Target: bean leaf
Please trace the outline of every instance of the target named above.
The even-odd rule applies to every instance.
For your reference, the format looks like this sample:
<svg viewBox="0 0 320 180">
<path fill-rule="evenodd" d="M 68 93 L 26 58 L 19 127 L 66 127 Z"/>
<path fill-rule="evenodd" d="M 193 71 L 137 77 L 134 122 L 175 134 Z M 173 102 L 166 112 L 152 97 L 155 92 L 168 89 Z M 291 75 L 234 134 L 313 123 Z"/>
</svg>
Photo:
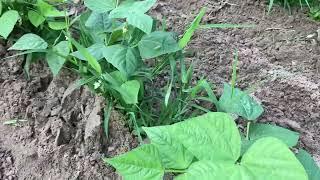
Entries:
<svg viewBox="0 0 320 180">
<path fill-rule="evenodd" d="M 131 80 L 124 83 L 119 87 L 121 88 L 115 88 L 121 95 L 126 104 L 137 104 L 138 102 L 138 97 L 140 88 L 140 84 L 139 81 L 135 80 Z"/>
<path fill-rule="evenodd" d="M 263 109 L 261 105 L 251 97 L 239 89 L 235 88 L 233 90 L 230 85 L 225 83 L 224 86 L 224 90 L 222 95 L 219 100 L 218 105 L 218 111 L 226 112 L 230 113 L 234 113 L 246 119 L 247 120 L 255 120 L 263 113 Z"/>
<path fill-rule="evenodd" d="M 13 45 L 13 46 L 8 49 L 11 50 L 40 50 L 47 49 L 48 45 L 41 37 L 35 34 L 29 33 L 24 35 Z"/>
<path fill-rule="evenodd" d="M 299 150 L 298 154 L 296 154 L 296 156 L 302 164 L 304 167 L 308 175 L 309 179 L 310 180 L 319 180 L 320 178 L 320 169 L 316 162 L 315 162 L 310 154 L 304 150 L 300 149 L 302 150 Z"/>
<path fill-rule="evenodd" d="M 69 49 L 69 45 L 67 41 L 63 41 L 54 46 L 52 50 L 48 51 L 48 52 L 46 55 L 46 59 L 50 69 L 55 77 L 59 72 L 63 66 L 66 60 L 66 59 L 66 55 L 67 57 L 70 51 Z M 61 57 L 64 56 L 65 56 L 65 57 Z"/>
<path fill-rule="evenodd" d="M 14 27 L 17 22 L 19 18 L 19 15 L 17 11 L 13 10 L 10 10 L 6 12 L 0 17 L 0 36 L 4 37 L 6 39 L 8 38 L 9 34 L 13 31 Z"/>
<path fill-rule="evenodd" d="M 98 13 L 104 13 L 109 11 L 115 8 L 117 3 L 117 0 L 85 0 L 84 3 L 85 1 L 85 6 L 86 6 L 91 10 Z"/>
<path fill-rule="evenodd" d="M 194 155 L 183 146 L 178 140 L 174 137 L 175 132 L 172 132 L 172 130 L 166 126 L 161 126 L 163 127 L 157 127 L 143 128 L 143 129 L 147 134 L 152 143 L 153 144 L 158 148 L 160 153 L 162 163 L 166 169 L 186 169 L 191 163 L 194 158 Z"/>
<path fill-rule="evenodd" d="M 150 16 L 143 14 L 134 14 L 136 15 L 129 16 L 127 19 L 128 23 L 138 28 L 147 34 L 150 34 L 152 30 L 153 24 L 153 20 Z"/>
<path fill-rule="evenodd" d="M 85 26 L 98 32 L 112 32 L 113 22 L 109 17 L 108 13 L 102 13 L 92 12 L 85 24 Z"/>
<path fill-rule="evenodd" d="M 117 171 L 119 171 L 124 177 L 124 179 L 151 180 L 158 180 L 163 179 L 164 172 L 164 168 L 162 166 L 161 161 L 159 157 L 159 152 L 157 148 L 155 146 L 151 145 L 144 145 L 124 155 L 121 155 L 117 157 L 110 159 L 104 159 L 104 161 L 111 164 L 112 166 L 117 167 Z"/>
<path fill-rule="evenodd" d="M 105 48 L 103 54 L 106 60 L 119 70 L 122 73 L 128 76 L 132 75 L 137 69 L 141 63 L 141 59 L 139 53 L 137 49 L 121 45 L 112 45 L 114 46 L 109 46 Z"/>
<path fill-rule="evenodd" d="M 157 57 L 161 55 L 175 52 L 180 50 L 180 48 L 177 42 L 173 37 L 173 34 L 168 32 L 166 32 L 156 31 L 144 36 L 141 40 L 138 45 L 141 56 L 144 59 L 148 59 Z"/>
<path fill-rule="evenodd" d="M 110 12 L 110 18 L 126 18 L 133 15 L 139 14 L 143 14 L 145 13 L 155 4 L 156 0 L 147 0 L 143 1 L 125 1 L 119 5 L 120 6 L 114 9 Z"/>
<path fill-rule="evenodd" d="M 28 18 L 32 24 L 36 27 L 37 27 L 42 24 L 45 20 L 45 19 L 42 15 L 35 11 L 31 10 L 29 11 L 28 12 Z"/>
<path fill-rule="evenodd" d="M 37 0 L 37 5 L 38 9 L 42 16 L 52 18 L 57 17 L 64 17 L 66 14 L 66 12 L 57 10 L 55 7 L 47 3 L 42 0 Z"/>
<path fill-rule="evenodd" d="M 297 145 L 299 137 L 299 133 L 277 126 L 268 124 L 256 123 L 250 124 L 249 139 L 253 141 L 264 137 L 273 137 L 277 138 L 281 140 L 290 147 Z"/>
<path fill-rule="evenodd" d="M 216 162 L 205 160 L 201 160 L 191 165 L 185 174 L 180 175 L 176 180 L 186 180 L 199 179 L 203 180 L 220 179 L 236 180 L 255 179 L 260 179 L 277 180 L 281 179 L 300 180 L 309 180 L 303 167 L 290 150 L 286 145 L 279 140 L 275 138 L 270 137 L 268 138 L 263 138 L 254 143 L 249 150 L 245 153 L 239 163 L 231 162 Z"/>
<path fill-rule="evenodd" d="M 151 7 L 155 4 L 156 0 L 147 0 L 143 1 L 125 1 L 118 6 L 117 8 L 113 9 L 110 13 L 110 18 L 127 18 L 127 23 L 138 28 L 144 32 L 148 34 L 151 32 L 153 25 L 153 19 L 149 16 L 145 14 Z"/>
<path fill-rule="evenodd" d="M 285 143 L 274 137 L 265 137 L 259 139 L 240 157 L 240 146 L 241 148 L 240 135 L 237 126 L 231 116 L 225 113 L 217 112 L 213 112 L 197 117 L 188 119 L 182 122 L 166 126 L 143 128 L 152 142 L 148 145 L 156 149 L 158 155 L 150 155 L 142 154 L 144 151 L 139 148 L 114 159 L 118 164 L 114 163 L 113 159 L 109 159 L 109 163 L 115 167 L 126 179 L 140 179 L 144 176 L 154 175 L 147 178 L 151 179 L 155 176 L 154 165 L 150 165 L 151 160 L 144 156 L 155 160 L 153 161 L 161 164 L 156 167 L 161 167 L 167 172 L 182 172 L 174 179 L 179 180 L 192 180 L 196 179 L 207 180 L 217 179 L 234 180 L 260 179 L 277 180 L 281 179 L 300 180 L 307 180 L 308 178 L 305 169 Z M 137 163 L 142 164 L 144 168 L 137 167 L 133 168 Z M 162 179 L 162 175 L 155 178 Z M 149 146 L 144 144 L 142 147 Z"/>
</svg>

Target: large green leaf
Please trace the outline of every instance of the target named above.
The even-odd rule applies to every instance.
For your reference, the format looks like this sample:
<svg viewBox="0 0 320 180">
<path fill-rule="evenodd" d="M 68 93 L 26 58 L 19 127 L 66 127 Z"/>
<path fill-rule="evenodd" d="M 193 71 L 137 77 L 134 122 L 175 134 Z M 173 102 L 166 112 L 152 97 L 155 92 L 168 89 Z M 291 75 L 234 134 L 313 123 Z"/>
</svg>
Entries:
<svg viewBox="0 0 320 180">
<path fill-rule="evenodd" d="M 116 88 L 116 89 L 121 95 L 126 104 L 137 104 L 138 102 L 138 97 L 140 88 L 140 84 L 139 81 L 135 80 L 131 80 L 124 83 L 119 87 L 121 88 Z"/>
<path fill-rule="evenodd" d="M 147 134 L 147 135 L 151 141 L 159 150 L 163 166 L 168 169 L 186 169 L 191 163 L 194 158 L 194 157 L 175 137 L 175 133 L 177 132 L 172 132 L 172 129 L 168 126 L 159 126 L 161 127 L 157 127 L 143 128 L 143 129 Z"/>
<path fill-rule="evenodd" d="M 19 18 L 19 15 L 17 11 L 13 10 L 10 10 L 6 12 L 0 17 L 0 36 L 4 37 L 6 39 L 12 31 Z"/>
<path fill-rule="evenodd" d="M 268 124 L 266 124 L 254 123 L 250 125 L 249 137 L 251 141 L 254 141 L 261 138 L 266 137 L 273 137 L 277 138 L 281 140 L 290 147 L 292 147 L 296 145 L 298 141 L 299 137 L 299 133 L 291 131 L 287 129 L 281 127 Z"/>
<path fill-rule="evenodd" d="M 53 49 L 46 54 L 46 59 L 50 69 L 55 77 L 59 72 L 63 66 L 66 60 L 66 56 L 68 56 L 70 51 L 69 49 L 69 45 L 67 41 L 62 41 L 57 44 L 57 45 L 53 47 Z M 62 57 L 63 56 L 65 57 Z"/>
<path fill-rule="evenodd" d="M 150 33 L 142 38 L 138 45 L 141 56 L 144 59 L 148 59 L 160 56 L 161 55 L 175 52 L 180 50 L 180 48 L 177 42 L 173 37 L 172 33 L 159 31 L 158 31 Z"/>
<path fill-rule="evenodd" d="M 35 34 L 29 33 L 24 35 L 13 45 L 13 46 L 8 49 L 11 50 L 40 50 L 47 49 L 48 45 L 41 37 Z"/>
<path fill-rule="evenodd" d="M 225 83 L 224 86 L 224 90 L 222 95 L 219 100 L 218 105 L 218 111 L 221 111 L 230 113 L 234 113 L 246 119 L 247 120 L 255 120 L 263 113 L 263 109 L 262 106 L 251 97 L 247 94 L 241 91 L 240 89 L 236 88 L 232 89 L 230 85 Z"/>
<path fill-rule="evenodd" d="M 28 12 L 28 18 L 32 24 L 36 27 L 37 27 L 42 24 L 45 20 L 45 19 L 42 15 L 35 11 L 31 10 L 29 11 Z"/>
<path fill-rule="evenodd" d="M 57 10 L 55 7 L 47 3 L 42 0 L 37 0 L 37 5 L 38 9 L 42 16 L 52 18 L 57 17 L 62 17 L 66 16 L 66 12 Z"/>
<path fill-rule="evenodd" d="M 104 13 L 109 11 L 115 8 L 116 6 L 117 0 L 85 0 L 84 3 L 85 1 L 85 6 L 86 6 L 91 10 L 98 13 Z"/>
<path fill-rule="evenodd" d="M 306 151 L 301 149 L 301 151 L 300 149 L 297 155 L 296 153 L 296 156 L 302 164 L 304 167 L 308 175 L 309 179 L 310 180 L 319 180 L 320 178 L 320 169 L 317 164 L 313 159 L 311 155 L 307 152 Z"/>
<path fill-rule="evenodd" d="M 110 164 L 116 168 L 126 180 L 162 180 L 164 173 L 164 168 L 162 167 L 160 158 L 158 150 L 155 146 L 151 145 L 144 145 L 132 151 L 114 158 L 110 159 L 104 159 L 104 161 Z"/>
<path fill-rule="evenodd" d="M 237 160 L 240 154 L 241 139 L 235 123 L 233 119 L 229 115 L 225 113 L 208 113 L 198 117 L 192 118 L 183 122 L 175 124 L 170 127 L 172 132 L 176 133 L 175 135 L 179 142 L 183 144 L 188 150 L 200 160 L 224 161 L 228 161 L 233 162 Z"/>
<path fill-rule="evenodd" d="M 191 180 L 195 179 L 208 180 L 214 179 L 233 180 L 279 180 L 283 179 L 298 180 L 306 180 L 308 179 L 305 171 L 303 167 L 290 150 L 283 142 L 275 138 L 261 138 L 253 144 L 241 159 L 241 162 L 211 161 L 206 160 L 197 162 L 192 164 L 185 174 L 178 176 L 175 180 Z"/>
<path fill-rule="evenodd" d="M 243 156 L 241 160 L 241 166 L 245 167 L 247 171 L 251 172 L 251 179 L 258 180 L 262 179 L 275 180 L 285 179 L 296 180 L 307 180 L 308 178 L 306 172 L 301 164 L 287 146 L 287 145 L 277 139 L 272 137 L 258 139 L 248 150 Z"/>
<path fill-rule="evenodd" d="M 85 26 L 98 32 L 112 32 L 113 28 L 113 21 L 107 16 L 109 16 L 108 13 L 102 13 L 92 12 L 85 24 Z"/>
<path fill-rule="evenodd" d="M 122 2 L 117 8 L 113 9 L 110 13 L 110 18 L 126 18 L 130 16 L 133 16 L 137 14 L 143 14 L 145 13 L 155 4 L 156 0 L 135 1 L 133 1 L 127 0 L 127 1 Z"/>
<path fill-rule="evenodd" d="M 136 14 L 131 16 L 130 15 L 127 19 L 127 22 L 132 25 L 138 28 L 147 34 L 150 34 L 152 30 L 153 24 L 153 19 L 149 16 L 145 14 Z"/>
<path fill-rule="evenodd" d="M 104 49 L 107 47 L 102 43 L 97 43 L 85 49 L 96 59 L 99 60 L 103 58 L 104 57 L 103 55 Z M 78 51 L 71 53 L 71 55 L 77 58 L 82 60 L 86 60 L 86 58 Z"/>
<path fill-rule="evenodd" d="M 139 55 L 139 53 L 137 49 L 121 45 L 112 45 L 114 46 L 109 46 L 105 48 L 103 54 L 106 60 L 119 70 L 122 73 L 128 76 L 132 75 L 137 69 L 141 63 L 141 59 Z"/>
</svg>

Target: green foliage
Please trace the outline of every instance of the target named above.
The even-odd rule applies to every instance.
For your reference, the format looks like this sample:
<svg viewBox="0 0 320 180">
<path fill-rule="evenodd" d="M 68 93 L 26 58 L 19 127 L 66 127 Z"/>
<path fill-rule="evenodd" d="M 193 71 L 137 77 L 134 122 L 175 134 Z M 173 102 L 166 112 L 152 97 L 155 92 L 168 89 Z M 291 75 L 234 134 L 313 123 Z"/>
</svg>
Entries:
<svg viewBox="0 0 320 180">
<path fill-rule="evenodd" d="M 141 40 L 138 45 L 141 55 L 142 59 L 149 59 L 157 57 L 164 54 L 167 54 L 179 51 L 180 49 L 176 41 L 173 37 L 173 34 L 168 32 L 157 31 L 145 36 L 141 39 Z"/>
<path fill-rule="evenodd" d="M 285 144 L 276 138 L 268 137 L 262 138 L 258 140 L 240 157 L 241 138 L 236 125 L 229 115 L 222 113 L 209 113 L 202 116 L 196 117 L 173 125 L 148 128 L 144 128 L 152 144 L 144 145 L 139 148 L 127 153 L 111 159 L 105 159 L 105 162 L 109 163 L 113 166 L 127 179 L 161 179 L 166 172 L 182 173 L 177 175 L 175 179 L 183 180 L 188 179 L 263 179 L 277 180 L 279 179 L 308 180 L 307 175 L 303 167 L 290 150 Z"/>
<path fill-rule="evenodd" d="M 85 6 L 92 10 L 93 11 L 97 13 L 104 13 L 109 11 L 113 9 L 117 6 L 117 1 L 115 0 L 85 0 L 84 3 L 85 1 Z"/>
<path fill-rule="evenodd" d="M 288 9 L 291 14 L 291 7 L 294 6 L 300 6 L 301 8 L 305 6 L 306 7 L 309 9 L 309 15 L 312 19 L 317 20 L 319 20 L 319 12 L 320 2 L 317 0 L 269 0 L 268 9 L 268 13 L 270 14 L 274 5 L 276 4 L 280 4 L 281 5 L 285 8 Z"/>
<path fill-rule="evenodd" d="M 291 131 L 287 129 L 273 125 L 268 124 L 254 123 L 255 124 L 251 124 L 250 129 L 249 135 L 249 139 L 252 141 L 265 137 L 275 137 L 283 141 L 288 147 L 292 147 L 297 145 L 299 137 L 299 133 Z"/>
<path fill-rule="evenodd" d="M 218 107 L 218 111 L 228 112 L 230 113 L 234 113 L 246 119 L 247 120 L 255 120 L 263 113 L 263 109 L 261 105 L 258 103 L 251 97 L 237 88 L 233 88 L 228 84 L 224 84 L 224 90 L 222 95 L 219 100 L 217 107 Z"/>
<path fill-rule="evenodd" d="M 138 148 L 130 152 L 125 155 L 119 156 L 115 158 L 106 160 L 105 161 L 111 164 L 116 167 L 118 171 L 122 174 L 125 179 L 133 179 L 131 180 L 137 179 L 146 180 L 159 179 L 163 179 L 164 169 L 161 163 L 161 160 L 159 156 L 159 152 L 158 150 L 154 145 L 150 144 L 151 145 L 145 145 Z"/>
<path fill-rule="evenodd" d="M 49 66 L 54 76 L 58 75 L 59 72 L 65 63 L 66 62 L 66 58 L 69 54 L 70 51 L 68 42 L 66 41 L 62 41 L 57 44 L 57 45 L 53 47 L 51 51 L 49 51 L 46 55 L 46 59 Z"/>
<path fill-rule="evenodd" d="M 319 180 L 320 178 L 320 169 L 317 164 L 313 159 L 309 153 L 304 150 L 300 149 L 296 156 L 304 167 L 308 175 L 309 179 L 310 180 Z"/>
<path fill-rule="evenodd" d="M 97 73 L 100 75 L 102 72 L 101 66 L 100 65 L 96 58 L 90 54 L 88 50 L 83 47 L 83 46 L 73 39 L 71 38 L 69 38 L 71 43 L 75 46 L 82 56 L 86 59 L 88 63 L 95 71 Z"/>
<path fill-rule="evenodd" d="M 46 17 L 43 17 L 40 13 L 36 11 L 31 10 L 29 11 L 28 12 L 28 17 L 30 21 L 35 27 L 39 27 L 43 22 L 44 24 L 45 18 Z"/>
<path fill-rule="evenodd" d="M 48 45 L 48 43 L 39 36 L 35 34 L 29 33 L 24 35 L 19 39 L 17 41 L 13 46 L 8 49 L 10 50 L 40 50 L 47 49 Z"/>
<path fill-rule="evenodd" d="M 106 47 L 104 50 L 103 54 L 106 60 L 110 63 L 122 73 L 128 77 L 133 75 L 140 66 L 142 62 L 138 49 L 118 44 L 119 45 L 114 45 Z"/>
<path fill-rule="evenodd" d="M 132 1 L 104 0 L 95 1 L 91 0 L 85 0 L 85 5 L 91 10 L 76 17 L 59 10 L 56 5 L 43 0 L 15 1 L 1 3 L 0 10 L 0 26 L 5 28 L 0 29 L 0 35 L 5 38 L 16 37 L 8 35 L 17 27 L 25 31 L 24 35 L 18 39 L 10 49 L 23 51 L 20 55 L 26 54 L 25 70 L 28 77 L 30 64 L 34 59 L 33 53 L 45 59 L 54 76 L 57 76 L 64 66 L 79 74 L 81 78 L 68 88 L 63 96 L 62 103 L 71 92 L 81 86 L 86 85 L 94 92 L 108 99 L 108 106 L 105 110 L 104 131 L 108 136 L 108 124 L 110 115 L 113 108 L 117 108 L 130 117 L 127 124 L 134 129 L 141 143 L 145 134 L 150 138 L 152 144 L 143 146 L 126 154 L 106 161 L 117 168 L 120 173 L 127 179 L 162 179 L 166 172 L 175 173 L 177 179 L 239 179 L 243 176 L 252 179 L 261 179 L 260 177 L 271 179 L 287 178 L 292 179 L 306 179 L 306 175 L 301 165 L 295 158 L 288 148 L 296 145 L 299 134 L 279 127 L 251 122 L 256 120 L 263 112 L 262 106 L 246 93 L 234 87 L 236 83 L 237 53 L 233 66 L 233 72 L 231 85 L 225 84 L 223 93 L 218 102 L 213 90 L 214 86 L 201 77 L 199 81 L 193 81 L 193 65 L 185 62 L 185 53 L 184 49 L 190 41 L 196 30 L 210 28 L 233 28 L 252 27 L 248 25 L 216 24 L 200 25 L 201 20 L 205 13 L 205 7 L 201 10 L 182 37 L 178 39 L 172 32 L 157 29 L 157 23 L 147 13 L 157 0 Z M 234 121 L 230 116 L 224 113 L 210 113 L 200 116 L 205 112 L 210 112 L 215 106 L 218 111 L 236 114 L 248 120 L 247 137 L 240 136 Z M 169 75 L 166 85 L 154 83 L 159 77 Z M 150 127 L 156 125 L 166 125 L 168 126 Z M 309 160 L 302 161 L 305 166 Z M 207 102 L 205 107 L 202 102 Z M 186 121 L 175 124 L 186 119 Z M 140 128 L 143 126 L 151 128 Z"/>
<path fill-rule="evenodd" d="M 130 80 L 132 81 L 127 81 L 122 84 L 118 90 L 119 92 L 122 96 L 124 100 L 127 104 L 137 104 L 138 102 L 138 96 L 140 88 L 140 83 L 136 80 Z"/>
<path fill-rule="evenodd" d="M 202 8 L 199 13 L 191 24 L 190 26 L 185 33 L 181 39 L 180 38 L 179 44 L 180 48 L 182 48 L 186 47 L 194 33 L 200 26 L 200 23 L 202 18 L 205 14 L 206 10 L 206 8 Z"/>
<path fill-rule="evenodd" d="M 10 11 L 6 11 L 0 18 L 0 25 L 1 27 L 0 32 L 0 36 L 4 37 L 6 39 L 12 31 L 19 18 L 19 15 L 17 11 L 13 10 L 8 10 Z"/>
</svg>

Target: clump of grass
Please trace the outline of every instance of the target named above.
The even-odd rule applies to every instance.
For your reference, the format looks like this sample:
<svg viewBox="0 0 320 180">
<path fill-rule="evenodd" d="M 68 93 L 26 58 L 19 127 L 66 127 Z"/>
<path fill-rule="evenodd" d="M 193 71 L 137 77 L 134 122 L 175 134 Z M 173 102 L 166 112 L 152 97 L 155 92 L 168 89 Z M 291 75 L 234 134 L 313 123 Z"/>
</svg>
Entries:
<svg viewBox="0 0 320 180">
<path fill-rule="evenodd" d="M 282 5 L 286 10 L 287 8 L 290 14 L 291 12 L 291 7 L 298 6 L 302 7 L 300 8 L 307 7 L 311 13 L 313 11 L 316 9 L 319 9 L 319 1 L 315 0 L 269 0 L 268 11 L 269 15 L 271 13 L 272 9 L 275 4 L 278 4 Z"/>
</svg>

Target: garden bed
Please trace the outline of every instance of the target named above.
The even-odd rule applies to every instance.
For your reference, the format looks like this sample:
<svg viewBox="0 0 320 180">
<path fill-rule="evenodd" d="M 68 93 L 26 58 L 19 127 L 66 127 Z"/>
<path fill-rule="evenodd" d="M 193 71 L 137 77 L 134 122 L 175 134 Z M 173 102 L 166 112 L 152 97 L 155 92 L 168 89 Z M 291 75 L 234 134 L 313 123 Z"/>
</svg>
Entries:
<svg viewBox="0 0 320 180">
<path fill-rule="evenodd" d="M 231 66 L 235 48 L 239 51 L 239 70 L 237 86 L 245 89 L 252 88 L 253 95 L 260 100 L 265 110 L 263 116 L 259 118 L 259 122 L 270 122 L 301 133 L 300 144 L 311 153 L 318 162 L 320 161 L 320 44 L 320 34 L 318 30 L 319 23 L 310 20 L 300 11 L 293 11 L 292 17 L 283 8 L 275 7 L 270 16 L 266 15 L 266 2 L 250 0 L 244 1 L 231 0 L 227 3 L 218 1 L 178 0 L 161 0 L 153 8 L 151 12 L 158 19 L 166 18 L 167 26 L 181 35 L 202 7 L 207 7 L 207 14 L 202 21 L 204 24 L 213 23 L 256 24 L 256 27 L 243 29 L 214 29 L 197 31 L 188 49 L 195 53 L 187 59 L 195 63 L 196 78 L 205 77 L 217 86 L 217 91 L 222 92 L 222 83 L 230 81 L 232 71 Z M 69 86 L 77 77 L 65 69 L 58 76 L 53 78 L 45 63 L 33 64 L 31 68 L 31 80 L 26 80 L 22 67 L 22 58 L 12 58 L 0 62 L 0 179 L 115 179 L 119 178 L 112 167 L 104 165 L 101 159 L 104 155 L 113 156 L 125 152 L 138 145 L 135 137 L 126 126 L 124 118 L 120 113 L 113 111 L 109 126 L 109 138 L 105 137 L 101 124 L 104 104 L 102 98 L 96 97 L 86 87 L 75 91 L 63 101 L 63 95 Z M 28 121 L 19 123 L 17 127 L 5 125 L 2 123 L 11 119 L 22 119 Z M 6 49 L 10 46 L 0 42 L 0 57 L 6 57 L 10 55 Z"/>
</svg>

